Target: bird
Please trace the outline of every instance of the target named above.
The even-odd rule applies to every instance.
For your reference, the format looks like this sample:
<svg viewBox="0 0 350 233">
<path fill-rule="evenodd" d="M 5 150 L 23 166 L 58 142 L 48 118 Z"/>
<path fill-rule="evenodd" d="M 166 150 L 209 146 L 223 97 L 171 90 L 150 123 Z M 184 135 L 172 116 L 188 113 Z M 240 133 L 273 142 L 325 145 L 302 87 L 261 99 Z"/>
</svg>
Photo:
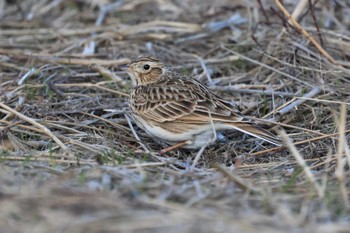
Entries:
<svg viewBox="0 0 350 233">
<path fill-rule="evenodd" d="M 217 132 L 228 130 L 236 130 L 263 140 L 278 146 L 282 144 L 280 139 L 274 134 L 269 131 L 258 126 L 255 121 L 246 117 L 233 105 L 208 89 L 207 87 L 195 78 L 179 74 L 172 71 L 160 60 L 156 58 L 147 56 L 141 56 L 131 61 L 127 68 L 127 72 L 131 78 L 133 87 L 129 95 L 129 104 L 133 118 L 138 127 L 145 131 L 148 135 L 169 145 L 173 148 L 200 149 L 203 151 L 206 146 L 215 143 Z"/>
</svg>

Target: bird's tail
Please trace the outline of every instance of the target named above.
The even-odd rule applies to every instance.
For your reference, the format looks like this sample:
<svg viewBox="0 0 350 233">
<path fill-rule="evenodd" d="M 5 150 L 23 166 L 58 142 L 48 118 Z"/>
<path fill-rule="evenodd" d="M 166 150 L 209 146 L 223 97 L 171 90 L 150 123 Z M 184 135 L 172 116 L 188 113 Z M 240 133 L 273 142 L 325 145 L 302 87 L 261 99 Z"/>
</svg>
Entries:
<svg viewBox="0 0 350 233">
<path fill-rule="evenodd" d="M 281 146 L 283 144 L 281 139 L 280 139 L 275 135 L 267 130 L 260 127 L 252 123 L 246 122 L 244 123 L 237 122 L 229 124 L 231 127 L 237 130 L 247 134 L 263 140 L 273 144 L 277 146 Z"/>
</svg>

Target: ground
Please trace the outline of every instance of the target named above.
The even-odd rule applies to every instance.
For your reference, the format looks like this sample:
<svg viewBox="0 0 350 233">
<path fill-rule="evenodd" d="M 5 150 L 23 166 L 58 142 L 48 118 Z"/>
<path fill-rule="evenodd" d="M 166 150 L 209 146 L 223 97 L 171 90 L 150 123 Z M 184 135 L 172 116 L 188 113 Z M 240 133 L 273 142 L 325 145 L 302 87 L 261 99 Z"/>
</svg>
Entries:
<svg viewBox="0 0 350 233">
<path fill-rule="evenodd" d="M 336 0 L 304 1 L 257 1 L 148 0 L 130 1 L 34 0 L 30 1 L 0 0 L 0 232 L 260 232 L 350 232 L 350 173 L 349 124 L 346 117 L 349 113 L 350 91 L 350 5 L 345 1 Z M 130 113 L 127 102 L 132 85 L 124 68 L 132 59 L 140 55 L 151 55 L 163 60 L 177 72 L 197 78 L 248 116 L 264 119 L 261 126 L 277 132 L 284 141 L 284 146 L 278 147 L 235 132 L 223 132 L 216 144 L 207 148 L 193 171 L 189 169 L 197 151 L 179 149 L 160 156 L 159 151 L 165 146 L 150 138 L 132 122 L 128 123 Z M 136 140 L 132 130 L 136 131 L 141 141 Z M 288 12 L 297 20 L 291 20 Z"/>
</svg>

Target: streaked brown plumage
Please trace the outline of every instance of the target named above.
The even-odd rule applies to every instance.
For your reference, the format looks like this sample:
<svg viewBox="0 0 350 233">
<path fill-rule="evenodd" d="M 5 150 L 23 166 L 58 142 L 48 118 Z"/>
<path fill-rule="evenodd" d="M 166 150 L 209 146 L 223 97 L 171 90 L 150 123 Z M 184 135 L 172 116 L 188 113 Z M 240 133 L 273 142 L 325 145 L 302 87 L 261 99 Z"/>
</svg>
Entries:
<svg viewBox="0 0 350 233">
<path fill-rule="evenodd" d="M 136 123 L 140 127 L 150 135 L 171 145 L 186 141 L 184 148 L 199 148 L 212 142 L 215 135 L 214 130 L 218 131 L 230 129 L 234 129 L 264 140 L 276 145 L 280 145 L 281 141 L 273 134 L 266 130 L 259 127 L 253 122 L 245 117 L 236 109 L 230 104 L 212 92 L 206 87 L 198 81 L 189 77 L 183 77 L 170 72 L 160 60 L 149 57 L 141 57 L 131 62 L 128 68 L 128 72 L 132 79 L 135 87 L 130 95 L 129 103 Z"/>
</svg>

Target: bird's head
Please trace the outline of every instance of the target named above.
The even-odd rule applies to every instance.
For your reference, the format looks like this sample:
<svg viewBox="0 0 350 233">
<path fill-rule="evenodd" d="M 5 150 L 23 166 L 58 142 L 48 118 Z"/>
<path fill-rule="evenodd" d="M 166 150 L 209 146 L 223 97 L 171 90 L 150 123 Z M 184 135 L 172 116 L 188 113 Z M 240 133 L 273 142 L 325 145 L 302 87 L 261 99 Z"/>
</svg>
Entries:
<svg viewBox="0 0 350 233">
<path fill-rule="evenodd" d="M 163 62 L 155 58 L 143 56 L 136 59 L 134 59 L 128 66 L 127 71 L 131 78 L 134 86 L 150 84 L 155 82 L 166 72 L 166 68 Z"/>
</svg>

